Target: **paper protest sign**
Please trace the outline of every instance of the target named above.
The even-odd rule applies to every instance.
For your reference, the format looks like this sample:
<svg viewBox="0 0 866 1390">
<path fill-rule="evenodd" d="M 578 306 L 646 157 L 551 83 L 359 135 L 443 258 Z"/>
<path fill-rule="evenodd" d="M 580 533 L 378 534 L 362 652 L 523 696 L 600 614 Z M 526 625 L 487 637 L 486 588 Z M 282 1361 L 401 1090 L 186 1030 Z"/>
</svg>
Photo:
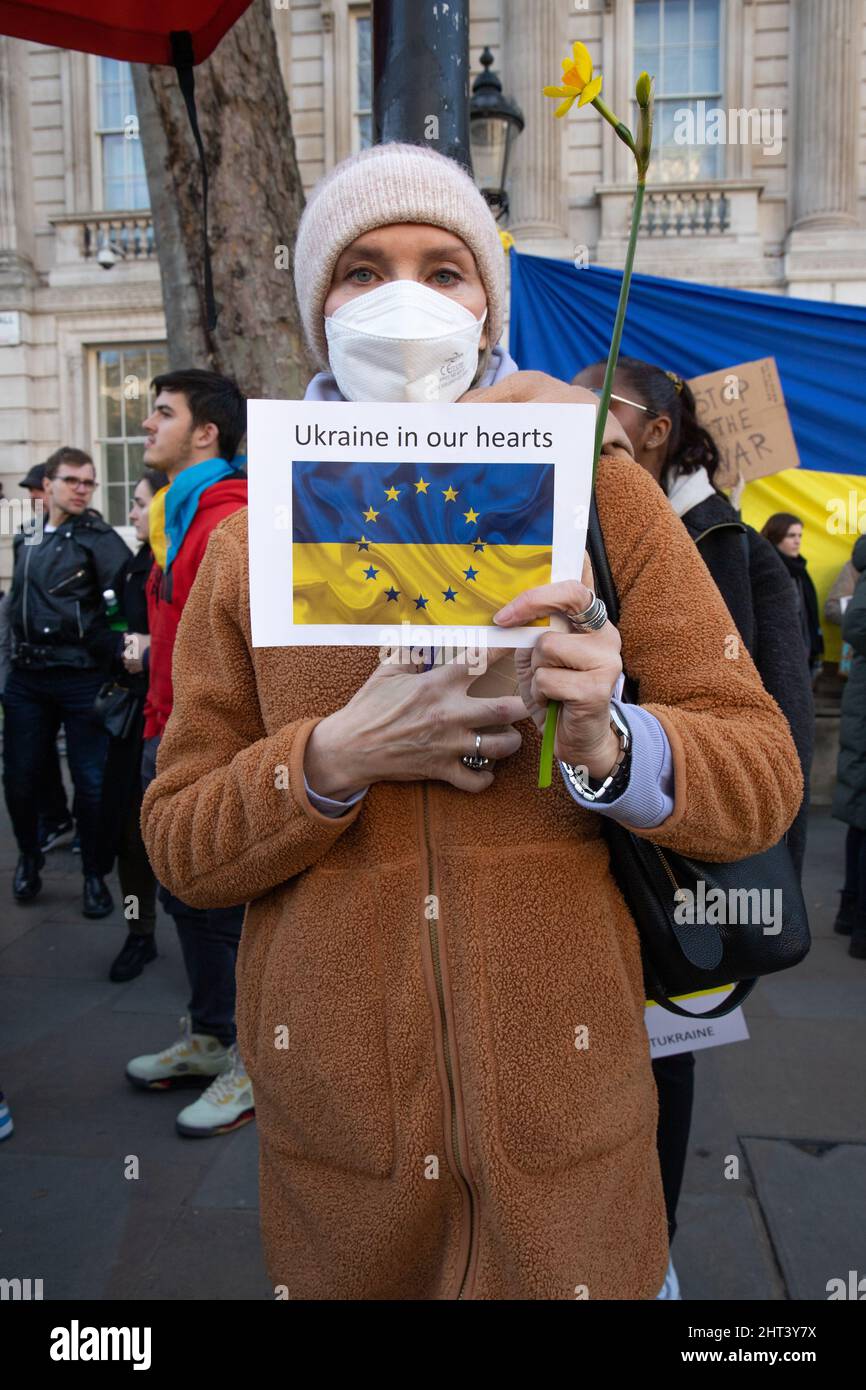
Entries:
<svg viewBox="0 0 866 1390">
<path fill-rule="evenodd" d="M 250 401 L 248 411 L 249 537 L 251 622 L 254 645 L 468 646 L 481 638 L 489 647 L 530 647 L 548 622 L 507 630 L 493 626 L 493 614 L 522 590 L 581 575 L 589 507 L 595 408 L 580 404 L 394 404 L 276 401 Z"/>
<path fill-rule="evenodd" d="M 694 393 L 698 421 L 712 436 L 719 449 L 722 462 L 714 480 L 718 487 L 732 487 L 741 475 L 746 482 L 786 469 L 799 466 L 799 457 L 784 399 L 775 359 L 771 357 L 737 365 L 690 379 L 688 383 Z"/>
<path fill-rule="evenodd" d="M 702 1018 L 701 1014 L 719 1006 L 730 993 L 732 987 L 703 991 L 691 996 L 677 997 L 676 1002 L 693 1013 L 693 1018 L 685 1018 L 670 1011 L 653 1001 L 646 1001 L 645 1022 L 649 1038 L 652 1059 L 748 1039 L 749 1035 L 742 1008 L 737 1008 L 719 1018 Z"/>
</svg>

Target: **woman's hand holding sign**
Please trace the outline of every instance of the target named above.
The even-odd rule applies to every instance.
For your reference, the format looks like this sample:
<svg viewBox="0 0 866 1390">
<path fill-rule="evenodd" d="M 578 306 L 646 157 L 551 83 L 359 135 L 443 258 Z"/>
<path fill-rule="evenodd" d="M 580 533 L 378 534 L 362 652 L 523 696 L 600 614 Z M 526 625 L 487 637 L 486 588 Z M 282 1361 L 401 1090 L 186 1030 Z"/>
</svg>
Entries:
<svg viewBox="0 0 866 1390">
<path fill-rule="evenodd" d="M 622 670 L 620 633 L 608 620 L 597 632 L 545 632 L 531 649 L 516 649 L 514 656 L 521 696 L 538 728 L 543 730 L 548 700 L 561 701 L 554 756 L 572 765 L 585 767 L 590 777 L 601 780 L 608 775 L 620 752 L 620 740 L 611 728 L 610 705 L 612 694 Z M 558 613 L 581 613 L 588 609 L 593 599 L 593 579 L 589 558 L 585 555 L 582 581 L 568 580 L 525 591 L 497 613 L 494 618 L 499 626 L 523 626 L 538 618 Z"/>
<path fill-rule="evenodd" d="M 527 717 L 527 710 L 520 696 L 470 697 L 466 692 L 478 677 L 478 670 L 456 660 L 434 666 L 427 672 L 408 662 L 411 649 L 397 648 L 383 661 L 347 705 L 318 723 L 307 744 L 304 767 L 308 783 L 319 795 L 342 801 L 375 781 L 442 780 L 470 793 L 486 790 L 493 781 L 493 762 L 516 753 L 523 740 L 512 724 Z M 482 736 L 482 753 L 491 765 L 474 771 L 461 760 L 475 754 L 477 734 Z M 502 648 L 487 652 L 488 665 L 504 655 Z"/>
</svg>

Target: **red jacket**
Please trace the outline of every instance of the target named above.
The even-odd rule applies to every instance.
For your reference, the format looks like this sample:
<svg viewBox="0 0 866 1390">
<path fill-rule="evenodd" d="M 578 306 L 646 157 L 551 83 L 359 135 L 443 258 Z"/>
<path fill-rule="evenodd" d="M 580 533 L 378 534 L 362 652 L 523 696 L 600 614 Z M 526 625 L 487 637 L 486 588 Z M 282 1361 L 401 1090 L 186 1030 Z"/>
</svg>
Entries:
<svg viewBox="0 0 866 1390">
<path fill-rule="evenodd" d="M 197 510 L 170 571 L 165 574 L 155 563 L 149 575 L 146 588 L 149 630 L 151 635 L 149 654 L 149 684 L 145 707 L 144 738 L 163 734 L 173 707 L 172 664 L 175 639 L 181 616 L 213 530 L 225 518 L 247 505 L 247 478 L 229 477 L 212 485 L 201 494 Z"/>
</svg>

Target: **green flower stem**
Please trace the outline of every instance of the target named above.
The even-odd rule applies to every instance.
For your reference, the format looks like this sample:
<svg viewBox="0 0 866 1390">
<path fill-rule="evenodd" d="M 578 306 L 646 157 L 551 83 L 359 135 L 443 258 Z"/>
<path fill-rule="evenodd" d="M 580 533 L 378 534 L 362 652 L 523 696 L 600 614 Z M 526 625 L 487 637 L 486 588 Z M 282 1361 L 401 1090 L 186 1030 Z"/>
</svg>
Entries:
<svg viewBox="0 0 866 1390">
<path fill-rule="evenodd" d="M 645 189 L 644 177 L 637 183 L 633 205 L 630 233 L 614 327 L 607 362 L 601 397 L 597 413 L 591 486 L 594 490 L 598 462 L 600 455 L 625 317 Z M 560 701 L 548 701 L 539 763 L 538 786 L 541 790 L 551 785 L 556 730 L 560 707 Z"/>
<path fill-rule="evenodd" d="M 618 136 L 634 153 L 636 149 L 633 135 L 629 128 L 614 114 L 599 95 L 590 103 L 613 128 Z"/>
</svg>

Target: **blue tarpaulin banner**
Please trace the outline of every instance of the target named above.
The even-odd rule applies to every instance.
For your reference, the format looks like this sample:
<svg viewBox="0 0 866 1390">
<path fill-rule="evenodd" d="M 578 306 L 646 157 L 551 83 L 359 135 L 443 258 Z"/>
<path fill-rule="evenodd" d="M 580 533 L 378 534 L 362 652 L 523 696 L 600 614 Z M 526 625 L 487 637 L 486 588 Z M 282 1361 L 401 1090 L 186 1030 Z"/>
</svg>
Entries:
<svg viewBox="0 0 866 1390">
<path fill-rule="evenodd" d="M 632 279 L 620 354 L 641 358 L 687 378 L 765 357 L 776 360 L 803 469 L 866 475 L 866 449 L 863 438 L 866 415 L 866 308 L 759 293 L 636 274 Z M 607 357 L 621 283 L 621 271 L 598 267 L 577 268 L 569 262 L 516 253 L 510 250 L 511 281 L 510 351 L 521 369 L 541 370 L 567 381 L 584 366 Z"/>
</svg>

